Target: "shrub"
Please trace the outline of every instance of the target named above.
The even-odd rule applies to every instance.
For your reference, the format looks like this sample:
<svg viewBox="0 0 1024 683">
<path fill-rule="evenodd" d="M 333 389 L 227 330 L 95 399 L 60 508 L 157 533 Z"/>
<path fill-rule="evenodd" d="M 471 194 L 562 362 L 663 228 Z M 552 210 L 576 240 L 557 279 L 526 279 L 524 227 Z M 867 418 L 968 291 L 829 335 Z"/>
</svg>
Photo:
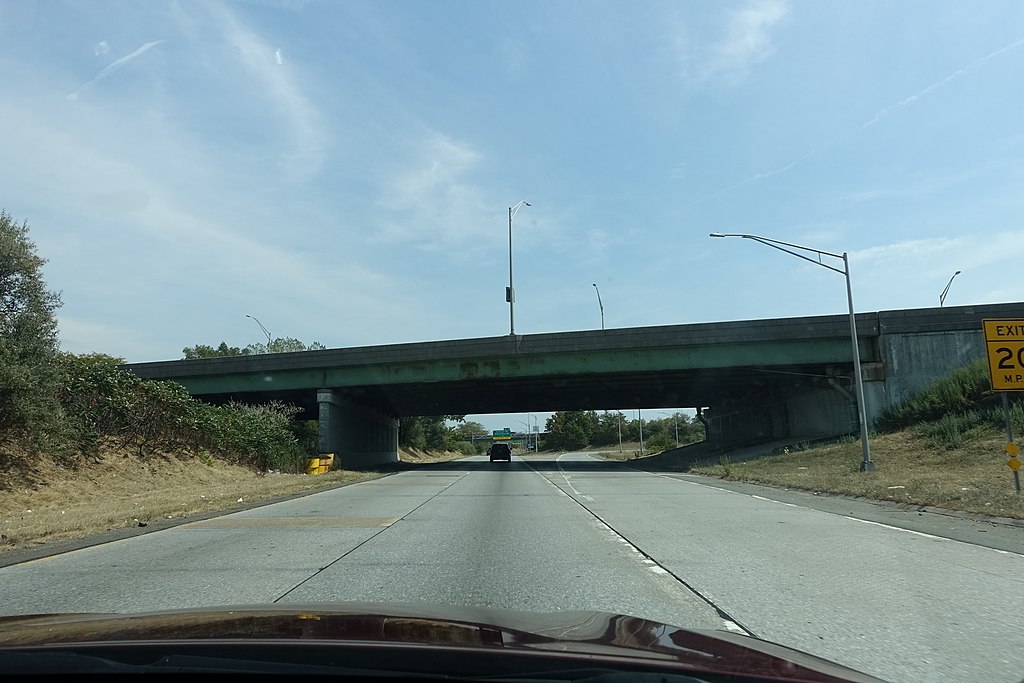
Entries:
<svg viewBox="0 0 1024 683">
<path fill-rule="evenodd" d="M 645 441 L 645 449 L 655 452 L 676 448 L 676 442 L 672 434 L 665 432 L 659 432 L 649 439 Z"/>
<path fill-rule="evenodd" d="M 892 431 L 910 426 L 918 423 L 938 420 L 951 413 L 963 413 L 976 408 L 993 405 L 994 397 L 990 389 L 986 359 L 979 359 L 952 372 L 934 382 L 917 395 L 901 404 L 887 410 L 879 420 L 879 427 L 885 431 Z"/>
</svg>

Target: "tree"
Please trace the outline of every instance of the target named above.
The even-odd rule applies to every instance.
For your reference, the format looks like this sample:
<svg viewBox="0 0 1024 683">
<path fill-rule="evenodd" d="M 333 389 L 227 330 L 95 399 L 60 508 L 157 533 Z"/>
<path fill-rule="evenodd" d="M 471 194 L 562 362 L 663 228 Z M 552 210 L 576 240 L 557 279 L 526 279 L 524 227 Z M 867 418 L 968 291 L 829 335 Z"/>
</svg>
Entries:
<svg viewBox="0 0 1024 683">
<path fill-rule="evenodd" d="M 620 427 L 624 430 L 627 423 L 626 417 L 620 411 L 612 412 L 604 411 L 597 419 L 597 424 L 592 437 L 591 443 L 594 445 L 604 445 L 619 444 Z"/>
<path fill-rule="evenodd" d="M 433 416 L 401 417 L 399 421 L 399 446 L 423 449 L 451 450 L 459 439 L 456 428 L 449 426 L 448 422 L 462 423 L 465 419 L 465 415 L 441 415 Z"/>
<path fill-rule="evenodd" d="M 217 348 L 203 344 L 183 348 L 184 359 L 192 359 L 222 357 L 245 355 L 257 355 L 271 353 L 282 353 L 326 349 L 324 345 L 319 342 L 313 342 L 308 345 L 295 338 L 282 338 L 278 337 L 268 343 L 251 343 L 243 348 L 229 346 L 223 340 Z"/>
<path fill-rule="evenodd" d="M 185 359 L 192 359 L 246 355 L 251 353 L 249 348 L 229 347 L 223 340 L 217 348 L 207 345 L 199 344 L 192 347 L 186 347 L 182 350 Z"/>
<path fill-rule="evenodd" d="M 278 337 L 267 343 L 253 343 L 244 348 L 246 352 L 254 355 L 259 354 L 296 352 L 312 350 L 322 350 L 327 347 L 318 342 L 314 342 L 308 345 L 297 339 L 293 338 L 282 338 Z"/>
<path fill-rule="evenodd" d="M 59 385 L 59 372 L 56 360 L 59 353 L 58 331 L 55 314 L 61 303 L 59 294 L 47 291 L 41 270 L 46 261 L 37 255 L 35 244 L 29 239 L 27 223 L 18 224 L 4 210 L 0 215 L 0 432 L 39 433 L 60 419 L 60 409 L 56 397 Z"/>
<path fill-rule="evenodd" d="M 559 411 L 552 414 L 546 422 L 547 437 L 545 441 L 546 446 L 555 449 L 572 450 L 582 448 L 590 444 L 598 424 L 598 417 L 594 411 Z"/>
<path fill-rule="evenodd" d="M 481 435 L 488 436 L 487 430 L 481 423 L 473 421 L 463 421 L 454 426 L 454 432 L 457 439 L 463 441 L 472 441 L 473 438 Z"/>
</svg>

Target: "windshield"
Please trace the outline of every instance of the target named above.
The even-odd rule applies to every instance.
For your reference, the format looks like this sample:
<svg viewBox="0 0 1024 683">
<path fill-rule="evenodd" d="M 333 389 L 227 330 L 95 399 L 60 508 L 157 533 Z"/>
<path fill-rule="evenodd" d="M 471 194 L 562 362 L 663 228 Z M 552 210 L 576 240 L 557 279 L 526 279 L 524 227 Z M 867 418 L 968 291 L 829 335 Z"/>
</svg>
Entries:
<svg viewBox="0 0 1024 683">
<path fill-rule="evenodd" d="M 773 641 L 891 681 L 1024 680 L 1024 549 L 1016 440 L 1024 429 L 1024 286 L 1015 272 L 1024 250 L 1020 71 L 1024 68 L 1024 6 L 1017 2 L 554 2 L 285 0 L 90 2 L 19 0 L 0 4 L 0 578 L 0 616 L 78 612 L 129 613 L 233 605 L 376 603 L 550 612 L 601 611 Z"/>
</svg>

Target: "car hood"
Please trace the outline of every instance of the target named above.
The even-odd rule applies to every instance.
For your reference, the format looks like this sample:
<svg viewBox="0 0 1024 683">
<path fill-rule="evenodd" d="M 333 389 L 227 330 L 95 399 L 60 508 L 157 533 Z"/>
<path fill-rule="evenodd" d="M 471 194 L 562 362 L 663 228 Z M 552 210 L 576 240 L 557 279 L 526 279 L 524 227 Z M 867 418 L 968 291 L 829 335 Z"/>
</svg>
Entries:
<svg viewBox="0 0 1024 683">
<path fill-rule="evenodd" d="M 638 617 L 606 612 L 531 612 L 491 608 L 369 603 L 315 603 L 280 605 L 243 605 L 124 614 L 78 613 L 0 617 L 0 649 L 92 643 L 157 642 L 221 640 L 242 641 L 307 641 L 345 643 L 372 643 L 500 650 L 534 651 L 585 656 L 589 661 L 634 659 L 685 671 L 760 676 L 782 681 L 875 681 L 880 680 L 812 655 L 760 639 L 726 631 L 685 629 Z"/>
</svg>

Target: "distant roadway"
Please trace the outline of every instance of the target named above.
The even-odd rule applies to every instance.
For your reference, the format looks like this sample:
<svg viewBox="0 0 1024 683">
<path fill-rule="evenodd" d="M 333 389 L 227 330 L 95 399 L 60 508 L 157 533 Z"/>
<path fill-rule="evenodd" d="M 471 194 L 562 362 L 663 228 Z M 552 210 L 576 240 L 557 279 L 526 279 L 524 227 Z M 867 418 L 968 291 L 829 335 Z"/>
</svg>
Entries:
<svg viewBox="0 0 1024 683">
<path fill-rule="evenodd" d="M 1024 678 L 1024 560 L 1021 529 L 934 515 L 915 515 L 913 524 L 884 519 L 853 502 L 822 502 L 806 494 L 723 484 L 696 476 L 644 472 L 581 453 L 515 457 L 511 463 L 490 463 L 479 457 L 418 469 L 257 508 L 0 568 L 4 613 L 141 611 L 211 605 L 337 601 L 386 601 L 475 605 L 534 610 L 610 610 L 693 628 L 717 628 L 749 633 L 816 654 L 893 681 L 983 680 L 1017 682 Z"/>
</svg>

